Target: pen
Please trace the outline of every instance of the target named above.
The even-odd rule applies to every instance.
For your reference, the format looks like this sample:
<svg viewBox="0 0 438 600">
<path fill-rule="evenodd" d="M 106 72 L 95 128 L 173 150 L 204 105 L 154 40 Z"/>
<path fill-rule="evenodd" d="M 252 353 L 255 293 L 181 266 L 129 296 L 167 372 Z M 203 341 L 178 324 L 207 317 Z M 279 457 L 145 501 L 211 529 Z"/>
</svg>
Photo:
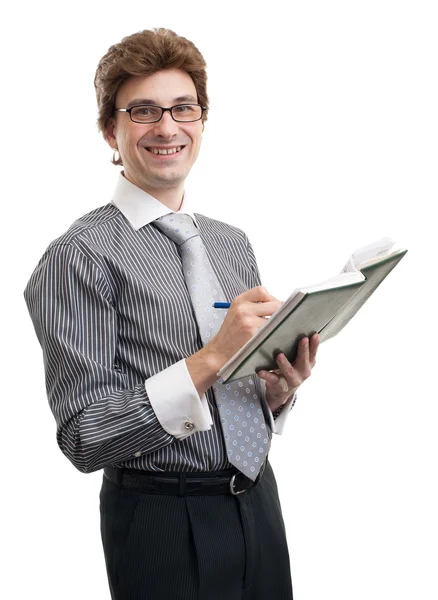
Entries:
<svg viewBox="0 0 438 600">
<path fill-rule="evenodd" d="M 215 302 L 213 305 L 214 308 L 222 308 L 226 309 L 230 307 L 230 303 L 228 302 Z"/>
</svg>

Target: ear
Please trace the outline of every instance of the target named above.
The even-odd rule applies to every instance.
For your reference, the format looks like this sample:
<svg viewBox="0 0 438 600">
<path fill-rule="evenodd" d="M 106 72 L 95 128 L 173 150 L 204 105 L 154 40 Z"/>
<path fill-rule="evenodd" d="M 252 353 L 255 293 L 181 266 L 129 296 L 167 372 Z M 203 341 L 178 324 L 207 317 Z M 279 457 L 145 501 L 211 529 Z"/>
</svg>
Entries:
<svg viewBox="0 0 438 600">
<path fill-rule="evenodd" d="M 113 149 L 116 150 L 118 146 L 117 147 L 117 142 L 115 130 L 116 126 L 115 120 L 112 116 L 108 121 L 104 131 L 104 137 L 109 146 Z"/>
</svg>

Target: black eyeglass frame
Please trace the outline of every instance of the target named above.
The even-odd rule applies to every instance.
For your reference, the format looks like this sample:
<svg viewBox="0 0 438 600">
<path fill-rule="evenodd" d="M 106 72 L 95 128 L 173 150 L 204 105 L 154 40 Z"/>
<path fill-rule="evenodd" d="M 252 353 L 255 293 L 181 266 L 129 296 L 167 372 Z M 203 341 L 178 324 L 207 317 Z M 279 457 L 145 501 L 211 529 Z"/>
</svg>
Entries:
<svg viewBox="0 0 438 600">
<path fill-rule="evenodd" d="M 121 109 L 114 109 L 114 112 L 124 112 L 129 113 L 130 118 L 132 122 L 139 124 L 151 124 L 159 122 L 162 118 L 165 112 L 169 111 L 172 118 L 175 122 L 182 123 L 196 122 L 201 120 L 204 112 L 207 108 L 199 104 L 193 103 L 184 103 L 182 104 L 175 105 L 169 108 L 165 108 L 157 105 L 147 104 L 143 104 L 135 105 L 129 108 Z M 137 121 L 133 119 L 131 112 L 134 109 L 141 107 L 149 107 L 158 108 L 161 110 L 161 114 L 159 118 L 153 121 Z M 181 106 L 198 106 L 202 109 L 200 117 L 196 119 L 190 120 L 176 120 L 172 112 L 173 109 Z"/>
</svg>

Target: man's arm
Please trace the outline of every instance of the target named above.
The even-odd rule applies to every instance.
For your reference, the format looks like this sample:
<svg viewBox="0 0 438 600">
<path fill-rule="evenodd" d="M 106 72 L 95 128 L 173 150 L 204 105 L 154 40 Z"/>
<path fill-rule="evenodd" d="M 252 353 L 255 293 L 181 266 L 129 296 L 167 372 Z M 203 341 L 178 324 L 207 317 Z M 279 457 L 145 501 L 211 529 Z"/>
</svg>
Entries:
<svg viewBox="0 0 438 600">
<path fill-rule="evenodd" d="M 193 433 L 210 428 L 211 420 L 204 396 L 198 395 L 183 360 L 141 383 L 131 381 L 117 366 L 117 316 L 109 286 L 101 271 L 75 247 L 68 245 L 58 245 L 51 247 L 41 260 L 31 278 L 25 291 L 25 298 L 43 351 L 46 374 L 46 386 L 49 403 L 57 423 L 57 441 L 62 451 L 81 472 L 89 472 L 97 470 L 108 464 L 124 461 L 157 450 Z M 160 395 L 166 398 L 173 385 L 172 407 L 162 405 Z M 159 418 L 153 407 L 161 406 Z M 193 424 L 192 428 L 186 428 L 185 423 Z"/>
</svg>

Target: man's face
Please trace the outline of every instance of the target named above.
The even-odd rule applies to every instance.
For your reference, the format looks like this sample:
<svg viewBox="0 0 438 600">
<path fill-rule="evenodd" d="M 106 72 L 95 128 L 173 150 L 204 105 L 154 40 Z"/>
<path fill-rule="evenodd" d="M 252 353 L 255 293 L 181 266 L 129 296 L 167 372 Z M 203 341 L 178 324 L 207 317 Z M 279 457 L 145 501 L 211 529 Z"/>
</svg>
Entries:
<svg viewBox="0 0 438 600">
<path fill-rule="evenodd" d="M 155 196 L 159 195 L 159 191 L 164 189 L 182 191 L 185 180 L 199 153 L 203 126 L 201 121 L 183 123 L 174 121 L 169 111 L 165 111 L 159 123 L 141 124 L 132 122 L 128 113 L 116 113 L 106 129 L 106 138 L 111 147 L 117 147 L 123 162 L 125 176 L 134 184 Z M 181 103 L 198 103 L 196 88 L 190 76 L 181 70 L 162 70 L 150 76 L 129 77 L 120 87 L 116 95 L 115 108 L 129 108 L 133 105 L 144 104 L 152 104 L 167 108 Z M 180 151 L 169 155 L 155 154 L 150 150 L 183 147 Z"/>
</svg>

